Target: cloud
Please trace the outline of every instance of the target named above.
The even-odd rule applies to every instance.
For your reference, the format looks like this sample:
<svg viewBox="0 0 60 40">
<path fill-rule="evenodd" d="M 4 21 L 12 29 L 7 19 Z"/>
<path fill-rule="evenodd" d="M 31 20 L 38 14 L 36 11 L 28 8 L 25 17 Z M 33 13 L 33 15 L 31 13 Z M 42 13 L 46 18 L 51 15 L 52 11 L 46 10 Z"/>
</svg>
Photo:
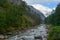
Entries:
<svg viewBox="0 0 60 40">
<path fill-rule="evenodd" d="M 38 3 L 36 4 L 41 3 L 45 3 L 48 2 L 46 3 L 56 2 L 60 2 L 60 0 L 24 0 L 29 4 L 31 4 Z"/>
</svg>

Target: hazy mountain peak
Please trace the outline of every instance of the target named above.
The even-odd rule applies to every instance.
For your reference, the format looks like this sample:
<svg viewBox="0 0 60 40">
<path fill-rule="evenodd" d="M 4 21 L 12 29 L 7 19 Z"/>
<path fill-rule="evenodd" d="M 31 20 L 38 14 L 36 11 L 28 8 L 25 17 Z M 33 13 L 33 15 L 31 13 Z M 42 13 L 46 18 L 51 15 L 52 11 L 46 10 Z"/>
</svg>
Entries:
<svg viewBox="0 0 60 40">
<path fill-rule="evenodd" d="M 51 13 L 52 9 L 49 8 L 45 6 L 39 4 L 36 4 L 32 5 L 32 6 L 44 14 L 45 17 L 49 16 Z"/>
</svg>

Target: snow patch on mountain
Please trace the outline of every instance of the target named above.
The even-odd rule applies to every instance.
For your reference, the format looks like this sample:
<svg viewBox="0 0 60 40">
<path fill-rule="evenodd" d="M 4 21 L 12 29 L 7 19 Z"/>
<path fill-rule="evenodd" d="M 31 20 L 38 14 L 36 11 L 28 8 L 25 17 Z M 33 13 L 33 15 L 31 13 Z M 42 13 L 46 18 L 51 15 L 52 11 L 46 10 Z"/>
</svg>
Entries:
<svg viewBox="0 0 60 40">
<path fill-rule="evenodd" d="M 49 16 L 51 14 L 52 10 L 52 9 L 49 8 L 39 4 L 36 4 L 32 5 L 32 6 L 44 14 L 45 17 Z"/>
</svg>

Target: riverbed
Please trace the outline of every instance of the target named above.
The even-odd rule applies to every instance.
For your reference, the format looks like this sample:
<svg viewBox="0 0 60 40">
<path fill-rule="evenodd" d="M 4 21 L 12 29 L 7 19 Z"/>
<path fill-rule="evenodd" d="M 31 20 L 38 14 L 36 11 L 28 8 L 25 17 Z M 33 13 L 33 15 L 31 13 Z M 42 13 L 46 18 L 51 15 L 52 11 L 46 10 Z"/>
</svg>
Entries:
<svg viewBox="0 0 60 40">
<path fill-rule="evenodd" d="M 42 25 L 39 25 L 33 28 L 27 30 L 22 33 L 21 33 L 18 35 L 11 37 L 5 40 L 47 40 L 47 34 L 48 36 L 47 31 L 49 30 L 45 28 L 48 27 L 44 24 L 40 24 Z"/>
</svg>

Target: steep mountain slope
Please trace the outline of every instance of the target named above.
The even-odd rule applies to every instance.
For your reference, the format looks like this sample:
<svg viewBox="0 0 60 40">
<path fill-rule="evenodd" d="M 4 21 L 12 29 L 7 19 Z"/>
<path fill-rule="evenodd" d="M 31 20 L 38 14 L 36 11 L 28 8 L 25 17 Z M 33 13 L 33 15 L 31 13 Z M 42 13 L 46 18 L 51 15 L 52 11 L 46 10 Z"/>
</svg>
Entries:
<svg viewBox="0 0 60 40">
<path fill-rule="evenodd" d="M 51 13 L 52 9 L 49 8 L 39 4 L 36 4 L 32 5 L 32 6 L 44 14 L 45 17 L 49 16 Z"/>
<path fill-rule="evenodd" d="M 39 16 L 39 20 L 40 18 L 42 22 L 45 18 L 45 17 L 42 12 L 41 12 L 32 6 L 29 6 L 29 9 L 30 13 L 37 15 L 38 18 Z"/>
<path fill-rule="evenodd" d="M 0 1 L 0 33 L 3 33 L 4 34 L 5 32 L 14 31 L 14 30 L 20 30 L 20 31 L 26 29 L 26 28 L 34 26 L 34 25 L 37 25 L 41 23 L 40 21 L 42 20 L 35 14 L 30 13 L 30 11 L 27 10 L 28 7 L 27 7 L 27 4 L 25 2 L 21 0 L 20 3 L 18 3 L 19 2 L 19 0 L 17 1 L 17 0 L 12 0 L 12 3 L 11 0 L 10 1 L 7 1 L 7 0 L 2 0 Z M 39 20 L 37 20 L 38 18 Z M 19 5 L 18 5 L 19 4 Z"/>
</svg>

